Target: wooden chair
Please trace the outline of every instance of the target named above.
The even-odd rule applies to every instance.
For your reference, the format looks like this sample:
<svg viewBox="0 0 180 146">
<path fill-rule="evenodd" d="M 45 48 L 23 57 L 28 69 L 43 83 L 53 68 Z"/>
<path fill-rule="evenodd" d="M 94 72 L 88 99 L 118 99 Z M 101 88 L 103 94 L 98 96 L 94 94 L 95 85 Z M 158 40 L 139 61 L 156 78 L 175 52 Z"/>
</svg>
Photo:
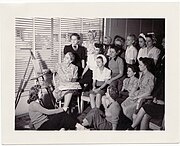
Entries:
<svg viewBox="0 0 180 146">
<path fill-rule="evenodd" d="M 80 98 L 81 98 L 80 101 L 80 109 L 79 110 L 81 114 L 84 109 L 84 102 L 88 102 L 89 104 L 90 101 L 89 92 L 82 92 L 82 94 Z"/>
</svg>

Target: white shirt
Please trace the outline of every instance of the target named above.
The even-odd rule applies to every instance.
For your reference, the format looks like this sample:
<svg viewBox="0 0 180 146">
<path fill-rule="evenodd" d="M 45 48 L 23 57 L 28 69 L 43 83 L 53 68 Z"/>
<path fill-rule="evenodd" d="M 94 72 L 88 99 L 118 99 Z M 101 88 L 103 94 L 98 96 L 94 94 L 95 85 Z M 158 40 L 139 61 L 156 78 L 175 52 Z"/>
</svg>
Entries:
<svg viewBox="0 0 180 146">
<path fill-rule="evenodd" d="M 128 46 L 125 53 L 125 59 L 127 64 L 131 64 L 131 60 L 135 60 L 136 62 L 137 54 L 138 53 L 136 48 L 132 45 L 130 46 Z"/>
<path fill-rule="evenodd" d="M 138 61 L 140 57 L 146 57 L 151 58 L 155 60 L 158 60 L 160 52 L 160 50 L 158 48 L 154 47 L 150 49 L 148 53 L 148 51 L 147 48 L 143 48 L 142 50 L 142 47 L 139 51 L 138 56 Z"/>
<path fill-rule="evenodd" d="M 138 53 L 138 55 L 137 59 L 139 60 L 140 57 L 144 57 L 142 58 L 147 57 L 148 57 L 147 50 L 147 48 L 141 48 Z"/>
<path fill-rule="evenodd" d="M 94 69 L 93 72 L 93 80 L 103 81 L 107 80 L 111 78 L 111 70 L 110 70 L 105 67 L 104 67 L 103 71 L 100 71 L 100 69 L 98 67 Z"/>
<path fill-rule="evenodd" d="M 88 66 L 90 70 L 93 70 L 98 67 L 97 66 L 96 60 L 97 56 L 93 54 L 89 54 L 87 58 L 87 66 Z"/>
</svg>

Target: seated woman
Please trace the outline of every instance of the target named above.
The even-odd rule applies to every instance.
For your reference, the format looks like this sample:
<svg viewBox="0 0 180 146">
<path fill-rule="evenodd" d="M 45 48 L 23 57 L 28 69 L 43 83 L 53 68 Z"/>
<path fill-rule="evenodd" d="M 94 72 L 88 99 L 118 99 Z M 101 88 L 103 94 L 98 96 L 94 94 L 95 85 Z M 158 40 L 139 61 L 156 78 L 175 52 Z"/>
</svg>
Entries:
<svg viewBox="0 0 180 146">
<path fill-rule="evenodd" d="M 152 98 L 154 98 L 152 102 L 148 104 L 148 103 L 143 105 L 139 111 L 136 116 L 133 120 L 133 121 L 132 125 L 127 129 L 132 130 L 135 128 L 140 124 L 140 130 L 148 130 L 149 128 L 149 121 L 153 118 L 159 118 L 163 119 L 165 110 L 164 104 L 165 106 L 164 97 L 164 90 L 165 86 L 164 85 L 164 81 L 161 81 L 161 84 L 156 84 L 156 85 L 153 91 L 155 91 L 152 94 Z"/>
<path fill-rule="evenodd" d="M 104 55 L 100 54 L 97 57 L 96 61 L 97 65 L 97 68 L 93 70 L 93 88 L 90 92 L 90 100 L 91 108 L 100 108 L 101 102 L 101 97 L 105 94 L 107 85 L 107 80 L 111 78 L 111 71 L 104 66 L 105 65 L 107 61 Z"/>
<path fill-rule="evenodd" d="M 150 95 L 154 87 L 154 83 L 155 79 L 154 75 L 150 72 L 151 68 L 151 62 L 152 60 L 148 58 L 140 58 L 139 61 L 140 76 L 138 82 L 138 88 L 140 88 L 131 95 L 121 104 L 123 111 L 124 115 L 130 119 L 131 121 L 132 119 L 132 117 L 135 112 L 137 103 L 139 98 L 145 98 Z"/>
<path fill-rule="evenodd" d="M 94 45 L 95 45 L 94 53 L 93 54 L 89 54 L 87 60 L 87 64 L 82 74 L 82 76 L 79 82 L 81 85 L 83 89 L 84 87 L 83 91 L 87 91 L 92 89 L 92 81 L 93 83 L 92 76 L 92 71 L 97 67 L 96 60 L 98 54 L 102 53 L 103 46 L 100 44 L 95 43 Z"/>
<path fill-rule="evenodd" d="M 138 74 L 138 70 L 136 65 L 128 65 L 127 76 L 129 78 L 125 78 L 123 82 L 123 86 L 121 91 L 119 92 L 119 96 L 118 100 L 120 104 L 121 103 L 129 96 L 133 95 L 134 93 L 138 88 L 138 77 L 137 79 Z"/>
<path fill-rule="evenodd" d="M 102 101 L 103 105 L 105 109 L 105 114 L 99 109 L 98 108 L 94 108 L 88 113 L 83 121 L 82 125 L 85 126 L 94 126 L 92 127 L 96 130 L 116 130 L 117 125 L 119 118 L 120 109 L 120 105 L 118 104 L 116 100 L 118 96 L 118 91 L 115 87 L 111 87 L 109 86 L 107 90 L 107 92 L 105 96 L 103 96 Z"/>
<path fill-rule="evenodd" d="M 117 46 L 113 45 L 111 45 L 110 49 L 110 53 L 109 55 L 110 59 L 108 63 L 108 67 L 112 72 L 112 78 L 107 81 L 107 84 L 114 86 L 120 91 L 121 90 L 123 85 L 123 81 L 125 77 L 124 75 L 123 77 L 124 69 L 124 63 L 122 59 L 122 57 L 121 59 L 118 55 L 119 48 Z"/>
<path fill-rule="evenodd" d="M 41 96 L 40 87 L 39 85 L 32 86 L 29 92 L 29 98 L 27 102 L 29 105 L 29 115 L 32 123 L 36 130 L 59 130 L 62 128 L 64 128 L 68 130 L 83 130 L 87 129 L 85 127 L 81 125 L 69 115 L 66 112 L 65 113 L 63 108 L 53 109 L 47 109 L 42 106 L 40 101 Z"/>
<path fill-rule="evenodd" d="M 74 60 L 74 54 L 71 52 L 69 52 L 65 55 L 63 63 L 57 64 L 56 65 L 53 71 L 53 73 L 57 73 L 56 77 L 55 78 L 57 79 L 55 87 L 55 90 L 53 92 L 54 96 L 58 102 L 59 101 L 64 97 L 65 101 L 64 103 L 64 107 L 65 111 L 66 111 L 68 107 L 72 97 L 73 93 L 77 91 L 78 90 L 69 89 L 70 87 L 70 83 L 75 82 L 77 80 L 78 76 L 78 67 L 72 64 L 72 63 Z M 58 88 L 61 86 L 64 86 L 62 87 L 67 89 L 66 90 Z"/>
</svg>

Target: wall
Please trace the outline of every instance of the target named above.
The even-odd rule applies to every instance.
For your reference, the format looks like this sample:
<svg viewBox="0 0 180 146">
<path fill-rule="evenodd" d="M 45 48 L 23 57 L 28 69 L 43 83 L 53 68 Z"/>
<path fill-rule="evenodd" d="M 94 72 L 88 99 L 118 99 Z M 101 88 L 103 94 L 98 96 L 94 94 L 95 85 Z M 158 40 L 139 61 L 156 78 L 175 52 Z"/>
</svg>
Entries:
<svg viewBox="0 0 180 146">
<path fill-rule="evenodd" d="M 116 18 L 107 18 L 106 21 L 106 28 L 105 35 L 113 37 L 111 38 L 113 39 L 115 35 L 119 35 L 125 38 L 130 33 L 134 34 L 137 36 L 142 32 L 146 34 L 146 33 L 151 32 L 155 32 L 153 33 L 157 34 L 158 40 L 160 36 L 160 40 L 165 33 L 165 19 L 140 19 L 132 18 L 134 19 Z"/>
</svg>

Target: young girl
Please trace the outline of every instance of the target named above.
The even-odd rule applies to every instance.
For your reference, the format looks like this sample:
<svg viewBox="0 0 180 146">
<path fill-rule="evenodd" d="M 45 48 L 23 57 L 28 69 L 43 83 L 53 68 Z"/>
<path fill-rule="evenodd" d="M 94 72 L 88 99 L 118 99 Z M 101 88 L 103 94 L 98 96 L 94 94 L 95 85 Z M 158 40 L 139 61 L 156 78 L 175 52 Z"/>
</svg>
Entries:
<svg viewBox="0 0 180 146">
<path fill-rule="evenodd" d="M 118 98 L 122 101 L 121 102 L 125 100 L 128 96 L 132 96 L 134 92 L 138 89 L 138 77 L 137 79 L 138 74 L 138 70 L 136 66 L 134 65 L 128 65 L 127 73 L 127 77 L 129 78 L 125 78 L 123 82 L 123 86 L 121 91 L 120 92 L 120 98 Z"/>
<path fill-rule="evenodd" d="M 147 54 L 146 42 L 146 38 L 144 34 L 142 32 L 139 36 L 138 40 L 139 42 L 140 49 L 138 53 L 138 57 L 137 58 L 139 62 L 139 58 L 142 57 L 148 57 Z"/>
<path fill-rule="evenodd" d="M 135 64 L 136 63 L 137 53 L 138 53 L 136 47 L 135 49 L 136 40 L 136 36 L 133 34 L 131 34 L 127 36 L 127 41 L 126 39 L 127 47 L 125 54 L 125 59 L 127 64 Z"/>
<path fill-rule="evenodd" d="M 83 121 L 82 125 L 85 126 L 93 126 L 95 130 L 116 130 L 117 124 L 119 119 L 120 107 L 120 106 L 116 100 L 118 96 L 118 91 L 115 87 L 111 87 L 109 86 L 107 90 L 107 91 L 106 95 L 102 97 L 102 103 L 105 109 L 105 114 L 99 109 L 98 108 L 94 108 L 88 113 Z"/>
<path fill-rule="evenodd" d="M 92 88 L 92 71 L 97 67 L 96 60 L 98 54 L 102 53 L 103 46 L 100 44 L 95 43 L 95 47 L 94 54 L 90 54 L 87 59 L 87 64 L 82 74 L 82 76 L 79 82 L 83 88 L 85 84 L 86 87 L 83 89 L 84 91 L 91 90 Z"/>
<path fill-rule="evenodd" d="M 73 130 L 77 129 L 78 130 L 85 130 L 86 128 L 79 124 L 69 115 L 66 112 L 65 113 L 63 108 L 53 109 L 47 109 L 42 106 L 40 100 L 41 96 L 40 87 L 39 85 L 32 86 L 29 92 L 29 98 L 27 102 L 29 105 L 29 115 L 32 123 L 36 130 L 59 130 L 62 128 Z"/>
<path fill-rule="evenodd" d="M 105 93 L 106 92 L 107 80 L 111 78 L 111 71 L 105 67 L 105 65 L 107 61 L 106 57 L 104 55 L 100 54 L 101 55 L 98 55 L 96 60 L 97 66 L 97 68 L 93 70 L 93 88 L 90 92 L 90 100 L 91 108 L 100 108 L 101 102 L 101 98 Z"/>
</svg>

